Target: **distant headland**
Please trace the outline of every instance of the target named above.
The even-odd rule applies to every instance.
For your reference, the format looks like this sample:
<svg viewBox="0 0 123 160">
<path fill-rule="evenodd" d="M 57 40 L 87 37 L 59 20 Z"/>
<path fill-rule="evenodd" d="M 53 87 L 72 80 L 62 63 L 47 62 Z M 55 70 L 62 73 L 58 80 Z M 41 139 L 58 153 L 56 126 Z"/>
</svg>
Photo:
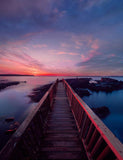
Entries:
<svg viewBox="0 0 123 160">
<path fill-rule="evenodd" d="M 0 76 L 35 76 L 33 75 L 28 75 L 16 74 L 0 74 Z"/>
</svg>

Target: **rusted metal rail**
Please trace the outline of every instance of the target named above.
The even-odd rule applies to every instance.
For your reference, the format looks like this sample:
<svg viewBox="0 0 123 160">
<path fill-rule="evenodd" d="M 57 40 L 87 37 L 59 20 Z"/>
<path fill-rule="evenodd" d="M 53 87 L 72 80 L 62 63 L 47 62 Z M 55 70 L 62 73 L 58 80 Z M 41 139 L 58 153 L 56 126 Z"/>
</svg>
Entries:
<svg viewBox="0 0 123 160">
<path fill-rule="evenodd" d="M 72 89 L 65 80 L 63 80 L 64 86 L 65 86 L 69 101 L 74 117 L 76 121 L 77 126 L 80 134 L 81 139 L 85 148 L 88 159 L 101 160 L 122 160 L 123 158 L 123 145 L 104 124 L 95 114 L 89 107 L 88 105 L 84 103 L 84 102 Z"/>
<path fill-rule="evenodd" d="M 45 94 L 42 98 L 38 104 L 35 108 L 24 121 L 14 134 L 13 134 L 11 138 L 8 142 L 4 147 L 0 153 L 0 160 L 25 160 L 29 159 L 34 160 L 36 159 L 36 155 L 38 151 L 40 148 L 41 141 L 40 141 L 43 136 L 43 129 L 45 121 L 46 118 L 49 111 L 52 107 L 54 95 L 56 91 L 58 80 L 56 80 L 56 81 Z"/>
</svg>

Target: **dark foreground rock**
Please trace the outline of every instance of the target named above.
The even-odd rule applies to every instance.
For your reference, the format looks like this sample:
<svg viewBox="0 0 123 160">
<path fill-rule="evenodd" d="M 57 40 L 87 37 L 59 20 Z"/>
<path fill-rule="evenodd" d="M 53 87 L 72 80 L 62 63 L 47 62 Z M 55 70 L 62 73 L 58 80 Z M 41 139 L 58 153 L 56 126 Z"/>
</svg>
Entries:
<svg viewBox="0 0 123 160">
<path fill-rule="evenodd" d="M 34 88 L 31 94 L 27 96 L 30 97 L 31 101 L 34 102 L 39 102 L 40 100 L 46 92 L 50 87 L 52 84 L 53 83 L 49 84 L 39 87 L 35 88 Z"/>
<path fill-rule="evenodd" d="M 89 80 L 90 82 L 91 78 L 76 78 L 74 79 L 66 79 L 66 80 L 73 89 L 80 97 L 87 96 L 91 95 L 89 91 L 87 89 L 89 85 Z"/>
<path fill-rule="evenodd" d="M 98 115 L 96 116 L 100 116 L 98 117 L 102 119 L 107 117 L 110 113 L 109 108 L 105 106 L 101 106 L 103 107 L 95 108 L 90 108 Z"/>
<path fill-rule="evenodd" d="M 90 78 L 76 78 L 72 79 L 66 79 L 66 80 L 73 89 L 80 88 L 88 88 L 89 84 L 89 81 L 92 79 Z"/>
</svg>

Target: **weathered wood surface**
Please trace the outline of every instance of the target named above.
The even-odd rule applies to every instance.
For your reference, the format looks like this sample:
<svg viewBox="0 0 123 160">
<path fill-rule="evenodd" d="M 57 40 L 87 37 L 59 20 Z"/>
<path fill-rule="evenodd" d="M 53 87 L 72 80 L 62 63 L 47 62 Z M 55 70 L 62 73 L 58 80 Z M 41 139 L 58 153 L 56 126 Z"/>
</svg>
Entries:
<svg viewBox="0 0 123 160">
<path fill-rule="evenodd" d="M 72 159 L 80 160 L 78 159 L 85 160 L 87 159 L 84 148 L 80 139 L 73 115 L 70 108 L 63 84 L 62 82 L 59 82 L 56 94 L 54 101 L 53 109 L 49 114 L 46 125 L 44 137 L 42 141 L 39 158 L 47 160 L 48 159 L 69 159 L 74 160 Z"/>
</svg>

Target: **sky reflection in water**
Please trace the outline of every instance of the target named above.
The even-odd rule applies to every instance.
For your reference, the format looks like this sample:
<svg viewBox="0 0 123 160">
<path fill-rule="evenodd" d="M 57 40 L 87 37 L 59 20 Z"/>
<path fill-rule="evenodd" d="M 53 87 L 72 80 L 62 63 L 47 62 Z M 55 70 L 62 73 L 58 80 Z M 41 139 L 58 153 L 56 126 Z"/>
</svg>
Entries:
<svg viewBox="0 0 123 160">
<path fill-rule="evenodd" d="M 22 83 L 18 85 L 6 88 L 0 92 L 0 143 L 0 149 L 7 141 L 10 137 L 11 136 L 5 135 L 5 131 L 9 129 L 11 124 L 12 124 L 17 121 L 17 122 L 21 123 L 32 109 L 36 106 L 36 103 L 31 103 L 30 98 L 26 95 L 30 94 L 32 89 L 40 85 L 40 86 L 45 84 L 50 83 L 57 79 L 58 77 L 0 77 L 0 80 L 8 79 L 10 81 L 27 81 L 27 83 Z M 118 90 L 120 91 L 113 91 L 112 93 L 98 92 L 94 92 L 88 97 L 83 97 L 83 100 L 91 107 L 97 107 L 106 106 L 108 107 L 110 111 L 110 115 L 106 117 L 103 121 L 114 134 L 123 142 L 123 130 L 122 126 L 123 122 L 123 90 Z M 13 117 L 15 118 L 14 122 L 8 122 L 10 123 L 5 122 L 5 118 L 7 118 L 8 117 Z M 100 79 L 100 77 L 93 77 L 93 79 Z M 122 81 L 123 77 L 118 77 Z M 63 78 L 72 78 L 70 77 L 65 77 Z M 60 77 L 61 80 L 63 77 Z"/>
</svg>

